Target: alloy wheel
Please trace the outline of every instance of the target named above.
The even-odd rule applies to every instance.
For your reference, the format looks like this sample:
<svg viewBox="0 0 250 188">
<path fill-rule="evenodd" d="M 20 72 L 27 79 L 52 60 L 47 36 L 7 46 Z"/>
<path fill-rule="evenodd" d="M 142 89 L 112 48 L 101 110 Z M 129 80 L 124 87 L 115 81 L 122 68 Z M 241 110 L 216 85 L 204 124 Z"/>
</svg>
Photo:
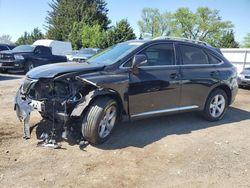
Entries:
<svg viewBox="0 0 250 188">
<path fill-rule="evenodd" d="M 103 138 L 107 137 L 111 132 L 115 124 L 116 119 L 117 115 L 117 110 L 116 106 L 113 105 L 109 107 L 107 108 L 109 109 L 105 110 L 102 120 L 100 121 L 99 128 L 98 132 L 100 137 Z"/>
<path fill-rule="evenodd" d="M 225 99 L 223 95 L 217 94 L 219 95 L 215 95 L 211 101 L 209 109 L 211 116 L 215 118 L 219 117 L 224 112 L 226 103 Z"/>
</svg>

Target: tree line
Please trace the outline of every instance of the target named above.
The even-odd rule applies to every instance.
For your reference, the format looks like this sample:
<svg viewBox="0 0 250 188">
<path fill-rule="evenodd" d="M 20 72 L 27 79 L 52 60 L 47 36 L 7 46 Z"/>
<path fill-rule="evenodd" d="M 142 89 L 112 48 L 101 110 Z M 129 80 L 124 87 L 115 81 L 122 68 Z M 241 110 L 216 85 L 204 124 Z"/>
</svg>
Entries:
<svg viewBox="0 0 250 188">
<path fill-rule="evenodd" d="M 84 47 L 102 48 L 106 48 L 114 44 L 128 40 L 136 39 L 136 36 L 134 32 L 127 19 L 123 19 L 115 24 L 114 26 L 110 26 L 111 21 L 109 19 L 107 15 L 108 11 L 106 2 L 103 0 L 70 0 L 72 1 L 64 0 L 53 0 L 49 5 L 51 9 L 48 13 L 45 26 L 47 31 L 46 35 L 41 36 L 41 30 L 39 34 L 34 32 L 37 28 L 29 34 L 26 33 L 19 38 L 16 43 L 19 45 L 22 44 L 29 44 L 38 39 L 43 38 L 47 38 L 56 40 L 69 41 L 71 42 L 74 49 L 78 49 Z M 37 37 L 31 37 L 35 35 Z"/>
<path fill-rule="evenodd" d="M 46 38 L 71 42 L 74 49 L 78 49 L 84 47 L 92 47 L 105 48 L 114 44 L 128 40 L 137 39 L 133 29 L 127 19 L 122 19 L 114 25 L 110 26 L 111 21 L 108 17 L 108 10 L 105 0 L 54 0 L 49 4 L 50 8 L 48 12 L 45 23 L 46 32 L 44 35 L 39 28 L 34 28 L 34 30 L 30 32 L 25 32 L 16 42 L 17 45 L 26 44 L 30 44 L 39 39 Z M 147 8 L 143 8 L 141 18 L 138 22 L 138 26 L 140 30 L 140 39 L 149 39 L 161 36 L 168 36 L 181 37 L 198 40 L 205 41 L 218 48 L 232 48 L 239 47 L 239 43 L 235 40 L 232 21 L 223 21 L 218 10 L 209 9 L 208 7 L 200 7 L 194 12 L 187 8 L 180 8 L 173 12 L 160 12 L 159 9 Z M 243 46 L 246 47 L 250 47 L 250 32 L 245 38 Z M 10 40 L 10 36 L 5 35 L 0 36 L 0 40 Z"/>
<path fill-rule="evenodd" d="M 187 8 L 181 8 L 177 9 L 174 13 L 166 11 L 162 13 L 157 9 L 147 8 L 143 9 L 142 14 L 142 19 L 138 23 L 143 38 L 146 37 L 152 38 L 160 36 L 169 36 L 182 37 L 190 39 L 198 40 L 207 42 L 216 47 L 239 47 L 239 44 L 234 40 L 233 24 L 229 21 L 223 21 L 220 15 L 218 10 L 212 10 L 207 7 L 199 7 L 194 13 Z"/>
</svg>

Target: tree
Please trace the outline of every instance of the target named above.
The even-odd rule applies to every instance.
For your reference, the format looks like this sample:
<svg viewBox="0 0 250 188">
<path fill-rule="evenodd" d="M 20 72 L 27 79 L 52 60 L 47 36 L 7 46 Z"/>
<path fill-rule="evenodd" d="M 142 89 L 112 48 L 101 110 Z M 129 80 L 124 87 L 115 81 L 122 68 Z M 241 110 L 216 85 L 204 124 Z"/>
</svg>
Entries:
<svg viewBox="0 0 250 188">
<path fill-rule="evenodd" d="M 29 44 L 33 44 L 36 40 L 43 39 L 44 37 L 43 32 L 42 34 L 41 30 L 38 29 L 40 28 L 34 28 L 32 32 L 31 33 L 25 32 L 24 33 L 16 42 L 17 45 Z"/>
<path fill-rule="evenodd" d="M 173 30 L 173 34 L 177 36 L 193 39 L 205 41 L 210 41 L 208 42 L 214 43 L 227 31 L 232 29 L 233 25 L 230 21 L 222 21 L 221 15 L 220 17 L 219 15 L 219 11 L 217 10 L 212 10 L 207 7 L 201 7 L 197 9 L 195 13 L 191 12 L 188 8 L 180 8 L 176 11 L 174 15 Z"/>
<path fill-rule="evenodd" d="M 89 48 L 87 47 L 96 48 L 100 48 L 101 46 L 101 44 L 104 39 L 104 32 L 101 27 L 101 26 L 97 24 L 92 26 L 86 25 L 84 25 L 82 31 L 81 30 L 82 43 L 82 47 Z"/>
<path fill-rule="evenodd" d="M 106 2 L 103 0 L 53 0 L 49 5 L 52 10 L 48 12 L 48 16 L 46 18 L 46 26 L 48 31 L 47 34 L 48 38 L 59 40 L 68 40 L 72 29 L 76 23 L 82 22 L 90 26 L 92 26 L 96 24 L 100 25 L 102 29 L 107 29 L 110 22 L 107 16 L 108 10 L 106 7 Z"/>
<path fill-rule="evenodd" d="M 70 33 L 69 38 L 72 43 L 73 47 L 76 49 L 83 47 L 102 48 L 106 48 L 113 45 L 117 43 L 124 42 L 124 41 L 136 39 L 136 35 L 134 33 L 133 29 L 130 25 L 126 19 L 124 19 L 118 22 L 117 22 L 115 26 L 111 27 L 110 29 L 106 31 L 98 24 L 92 25 L 88 25 L 83 22 L 77 23 L 75 23 L 71 32 Z"/>
<path fill-rule="evenodd" d="M 172 20 L 172 14 L 168 12 L 166 12 L 162 14 L 160 12 L 158 9 L 148 8 L 144 8 L 142 11 L 142 20 L 138 21 L 138 25 L 143 38 L 152 38 L 160 36 L 166 36 L 170 34 L 170 24 Z"/>
<path fill-rule="evenodd" d="M 0 43 L 10 44 L 14 43 L 11 41 L 11 36 L 10 35 L 2 34 L 4 35 L 0 36 Z"/>
<path fill-rule="evenodd" d="M 248 33 L 244 38 L 243 47 L 248 48 L 250 48 L 250 33 Z"/>
<path fill-rule="evenodd" d="M 239 48 L 239 43 L 235 41 L 234 34 L 234 33 L 231 29 L 231 31 L 225 33 L 219 41 L 217 46 L 216 44 L 216 47 L 221 48 Z"/>
<path fill-rule="evenodd" d="M 83 28 L 86 24 L 82 22 L 75 22 L 73 25 L 73 27 L 69 35 L 69 41 L 71 41 L 73 48 L 76 49 L 76 50 L 81 48 L 82 46 L 82 32 Z"/>
<path fill-rule="evenodd" d="M 108 47 L 118 43 L 124 42 L 124 41 L 136 39 L 136 36 L 133 30 L 133 29 L 128 22 L 127 19 L 122 19 L 122 20 L 116 23 L 116 25 L 109 30 L 107 32 L 105 36 L 105 40 L 104 47 Z"/>
<path fill-rule="evenodd" d="M 225 33 L 233 29 L 233 24 L 229 21 L 224 21 L 223 22 L 218 10 L 212 10 L 207 7 L 199 7 L 194 13 L 187 8 L 179 8 L 175 13 L 166 12 L 162 14 L 158 9 L 153 9 L 149 8 L 143 9 L 142 14 L 142 19 L 138 23 L 142 36 L 143 37 L 172 36 L 178 37 L 182 37 L 192 39 L 205 41 L 210 43 L 213 45 L 218 45 L 218 42 Z"/>
</svg>

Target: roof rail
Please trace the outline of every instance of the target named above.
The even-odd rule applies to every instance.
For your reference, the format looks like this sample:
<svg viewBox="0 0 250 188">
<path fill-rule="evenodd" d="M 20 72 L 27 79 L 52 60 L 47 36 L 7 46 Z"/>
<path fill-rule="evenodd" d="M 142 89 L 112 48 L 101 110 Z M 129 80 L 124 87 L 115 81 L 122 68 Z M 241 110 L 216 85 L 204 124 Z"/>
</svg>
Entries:
<svg viewBox="0 0 250 188">
<path fill-rule="evenodd" d="M 166 39 L 170 40 L 183 41 L 185 41 L 199 44 L 202 44 L 206 46 L 211 46 L 211 45 L 203 41 L 196 40 L 192 39 L 177 37 L 162 36 L 158 37 L 157 37 L 152 40 L 168 40 Z"/>
</svg>

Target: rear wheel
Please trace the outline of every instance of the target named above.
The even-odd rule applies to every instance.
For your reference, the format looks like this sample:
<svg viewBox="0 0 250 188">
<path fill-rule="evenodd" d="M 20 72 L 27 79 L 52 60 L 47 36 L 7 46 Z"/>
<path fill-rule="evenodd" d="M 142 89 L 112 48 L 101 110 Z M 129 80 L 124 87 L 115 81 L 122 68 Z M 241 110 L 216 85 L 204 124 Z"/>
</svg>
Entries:
<svg viewBox="0 0 250 188">
<path fill-rule="evenodd" d="M 25 73 L 26 73 L 35 67 L 33 62 L 27 62 L 25 65 L 24 69 Z"/>
<path fill-rule="evenodd" d="M 207 120 L 212 121 L 217 121 L 223 118 L 224 115 L 228 107 L 228 99 L 227 95 L 224 91 L 220 89 L 217 89 L 211 93 L 208 98 L 206 102 L 206 104 L 204 110 L 204 116 Z"/>
<path fill-rule="evenodd" d="M 108 97 L 104 97 L 102 98 L 98 98 L 89 108 L 83 118 L 82 123 L 82 134 L 84 138 L 88 141 L 93 144 L 100 144 L 106 141 L 110 136 L 114 129 L 115 124 L 116 124 L 118 113 L 118 109 L 117 102 L 114 100 Z"/>
</svg>

